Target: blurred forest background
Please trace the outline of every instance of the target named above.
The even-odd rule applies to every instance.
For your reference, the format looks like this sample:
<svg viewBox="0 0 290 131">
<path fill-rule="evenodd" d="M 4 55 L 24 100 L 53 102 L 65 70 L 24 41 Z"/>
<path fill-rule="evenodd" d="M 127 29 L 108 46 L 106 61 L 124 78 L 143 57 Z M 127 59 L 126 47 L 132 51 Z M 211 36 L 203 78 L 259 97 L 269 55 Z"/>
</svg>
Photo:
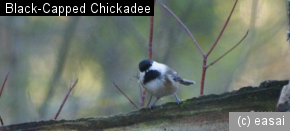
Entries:
<svg viewBox="0 0 290 131">
<path fill-rule="evenodd" d="M 45 119 L 52 119 L 56 113 L 62 101 L 68 90 L 71 78 L 79 78 L 79 81 L 62 110 L 59 119 L 74 119 L 84 117 L 93 117 L 117 114 L 136 110 L 128 101 L 114 86 L 112 82 L 115 81 L 137 104 L 139 100 L 139 88 L 135 76 L 139 73 L 138 64 L 140 60 L 148 57 L 149 16 L 138 16 L 132 17 L 128 16 L 116 17 L 97 16 L 95 17 L 0 17 L 0 78 L 1 84 L 8 70 L 10 75 L 0 101 L 0 113 L 6 124 L 10 124 Z M 282 80 L 290 78 L 289 67 L 290 62 L 289 55 L 289 44 L 286 40 L 287 21 L 286 0 L 240 0 L 225 32 L 217 46 L 209 58 L 209 62 L 213 61 L 238 42 L 250 28 L 249 35 L 241 45 L 207 71 L 205 87 L 205 94 L 217 94 L 238 89 L 244 86 L 254 86 L 265 80 Z M 155 18 L 153 48 L 153 59 L 168 65 L 185 78 L 197 81 L 197 85 L 179 88 L 178 95 L 183 100 L 199 96 L 202 65 L 202 57 L 186 32 L 166 10 L 159 5 L 160 1 L 168 6 L 189 28 L 205 52 L 207 52 L 219 33 L 233 5 L 234 0 L 157 0 L 155 8 Z M 174 101 L 174 97 L 166 97 L 159 101 L 157 105 L 170 101 Z"/>
</svg>

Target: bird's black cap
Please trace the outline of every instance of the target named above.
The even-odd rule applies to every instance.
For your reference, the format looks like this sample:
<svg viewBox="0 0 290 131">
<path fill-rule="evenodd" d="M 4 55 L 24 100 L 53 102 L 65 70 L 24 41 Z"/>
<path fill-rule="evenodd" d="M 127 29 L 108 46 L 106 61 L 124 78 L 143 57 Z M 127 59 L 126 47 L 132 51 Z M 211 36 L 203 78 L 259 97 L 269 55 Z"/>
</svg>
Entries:
<svg viewBox="0 0 290 131">
<path fill-rule="evenodd" d="M 139 68 L 140 72 L 143 72 L 149 69 L 152 65 L 153 61 L 149 59 L 146 59 L 142 60 L 139 64 Z"/>
</svg>

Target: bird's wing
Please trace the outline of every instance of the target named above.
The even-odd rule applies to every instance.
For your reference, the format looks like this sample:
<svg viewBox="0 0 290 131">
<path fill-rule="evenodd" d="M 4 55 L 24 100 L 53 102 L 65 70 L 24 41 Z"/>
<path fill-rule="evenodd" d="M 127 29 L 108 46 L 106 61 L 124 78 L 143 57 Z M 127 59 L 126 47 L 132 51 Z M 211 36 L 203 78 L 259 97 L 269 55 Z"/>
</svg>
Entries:
<svg viewBox="0 0 290 131">
<path fill-rule="evenodd" d="M 188 85 L 186 86 L 193 84 L 195 84 L 195 81 L 193 81 L 185 79 L 181 79 L 179 82 L 184 85 Z"/>
<path fill-rule="evenodd" d="M 179 76 L 177 72 L 171 69 L 169 71 L 168 69 L 168 74 L 171 75 L 172 75 L 174 81 L 178 82 L 184 85 L 188 85 L 195 84 L 195 82 L 190 80 L 183 79 L 183 78 Z"/>
</svg>

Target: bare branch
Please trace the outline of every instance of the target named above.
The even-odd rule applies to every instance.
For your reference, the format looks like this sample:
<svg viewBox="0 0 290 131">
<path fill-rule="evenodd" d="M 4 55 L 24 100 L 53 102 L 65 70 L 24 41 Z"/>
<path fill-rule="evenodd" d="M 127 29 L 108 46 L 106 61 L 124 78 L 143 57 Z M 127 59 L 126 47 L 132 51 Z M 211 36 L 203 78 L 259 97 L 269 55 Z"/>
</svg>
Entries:
<svg viewBox="0 0 290 131">
<path fill-rule="evenodd" d="M 141 104 L 140 102 L 141 107 L 144 107 L 146 96 L 146 91 L 147 90 L 143 89 L 141 97 Z"/>
<path fill-rule="evenodd" d="M 1 96 L 7 81 L 10 73 L 10 70 L 6 75 L 1 87 L 0 94 L 0 99 L 1 97 Z M 4 124 L 3 120 L 0 114 L 0 123 L 2 127 Z"/>
<path fill-rule="evenodd" d="M 152 48 L 153 36 L 154 22 L 154 15 L 152 16 L 150 16 L 150 29 L 149 44 L 149 59 L 152 59 Z M 145 91 L 144 89 L 141 95 L 141 99 L 140 103 L 141 107 L 143 107 L 145 102 L 146 89 Z M 154 0 L 154 8 L 155 6 L 156 0 Z M 150 100 L 151 102 L 151 99 Z"/>
<path fill-rule="evenodd" d="M 123 92 L 119 87 L 118 84 L 117 86 L 115 82 L 113 82 L 113 83 L 118 90 L 129 100 L 131 104 L 133 104 L 136 109 L 139 109 L 137 105 Z"/>
<path fill-rule="evenodd" d="M 78 23 L 81 17 L 68 17 L 70 18 L 66 26 L 63 37 L 62 42 L 60 45 L 60 49 L 59 50 L 56 58 L 55 67 L 52 74 L 51 78 L 49 81 L 48 86 L 48 90 L 44 96 L 45 96 L 44 100 L 40 106 L 39 109 L 39 114 L 43 117 L 46 115 L 48 107 L 52 100 L 52 97 L 55 93 L 56 88 L 54 88 L 57 83 L 58 83 L 64 69 L 68 53 L 74 37 L 75 32 L 77 28 Z"/>
<path fill-rule="evenodd" d="M 147 104 L 147 106 L 148 108 L 150 104 L 152 99 L 153 95 L 151 95 L 149 100 Z"/>
<path fill-rule="evenodd" d="M 6 76 L 2 84 L 0 92 L 0 99 L 2 94 L 2 93 L 4 89 L 6 83 L 9 75 L 10 73 L 9 71 L 6 75 Z"/>
<path fill-rule="evenodd" d="M 233 50 L 241 43 L 242 43 L 242 42 L 247 36 L 249 32 L 249 30 L 248 30 L 243 38 L 234 46 L 221 56 L 217 59 L 211 63 L 205 68 L 207 68 L 213 65 L 225 56 Z"/>
<path fill-rule="evenodd" d="M 142 86 L 139 81 L 138 79 L 138 83 L 140 91 L 140 96 L 139 103 L 141 107 L 144 105 L 144 101 L 142 99 L 143 96 L 142 95 L 143 90 Z"/>
<path fill-rule="evenodd" d="M 145 90 L 139 80 L 138 80 L 140 91 L 140 106 L 143 107 L 144 107 L 145 101 L 146 90 Z"/>
<path fill-rule="evenodd" d="M 290 39 L 290 0 L 287 0 L 287 10 L 288 24 L 287 37 L 287 41 L 289 41 Z"/>
<path fill-rule="evenodd" d="M 230 19 L 232 15 L 238 1 L 239 0 L 236 0 L 230 13 L 230 14 L 227 19 L 223 27 L 218 36 L 216 40 L 209 51 L 206 55 L 207 58 L 211 53 L 219 41 L 221 37 L 222 36 L 224 31 L 227 26 Z"/>
<path fill-rule="evenodd" d="M 0 114 L 0 122 L 2 127 L 4 124 L 3 120 Z"/>
<path fill-rule="evenodd" d="M 152 59 L 152 48 L 153 36 L 154 22 L 154 15 L 152 16 L 150 16 L 150 27 L 149 42 L 149 59 Z M 156 0 L 154 0 L 154 7 L 155 5 Z"/>
<path fill-rule="evenodd" d="M 73 79 L 71 79 L 70 87 L 69 90 L 66 95 L 57 113 L 54 118 L 55 120 L 59 117 L 58 116 L 62 109 L 68 97 L 73 89 L 76 85 L 78 81 L 78 80 L 77 78 L 75 82 L 73 82 Z"/>
<path fill-rule="evenodd" d="M 202 55 L 203 56 L 205 56 L 205 54 L 202 50 L 200 46 L 190 31 L 180 19 L 166 6 L 164 4 L 160 4 L 175 18 L 178 22 L 187 32 L 191 38 L 192 40 L 195 44 Z"/>
<path fill-rule="evenodd" d="M 150 29 L 149 44 L 149 59 L 152 59 L 152 49 L 153 35 L 154 20 L 154 16 L 150 16 Z"/>
</svg>

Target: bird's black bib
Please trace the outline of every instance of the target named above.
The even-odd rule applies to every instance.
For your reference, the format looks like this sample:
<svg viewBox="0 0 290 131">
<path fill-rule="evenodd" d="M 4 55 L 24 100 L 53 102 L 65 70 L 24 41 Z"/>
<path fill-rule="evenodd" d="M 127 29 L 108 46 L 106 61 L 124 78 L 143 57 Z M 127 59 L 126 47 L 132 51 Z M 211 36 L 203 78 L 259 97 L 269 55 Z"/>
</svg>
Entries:
<svg viewBox="0 0 290 131">
<path fill-rule="evenodd" d="M 145 74 L 143 82 L 145 84 L 155 79 L 158 79 L 159 76 L 160 78 L 161 74 L 159 71 L 154 70 L 150 70 L 147 72 L 145 72 Z"/>
</svg>

